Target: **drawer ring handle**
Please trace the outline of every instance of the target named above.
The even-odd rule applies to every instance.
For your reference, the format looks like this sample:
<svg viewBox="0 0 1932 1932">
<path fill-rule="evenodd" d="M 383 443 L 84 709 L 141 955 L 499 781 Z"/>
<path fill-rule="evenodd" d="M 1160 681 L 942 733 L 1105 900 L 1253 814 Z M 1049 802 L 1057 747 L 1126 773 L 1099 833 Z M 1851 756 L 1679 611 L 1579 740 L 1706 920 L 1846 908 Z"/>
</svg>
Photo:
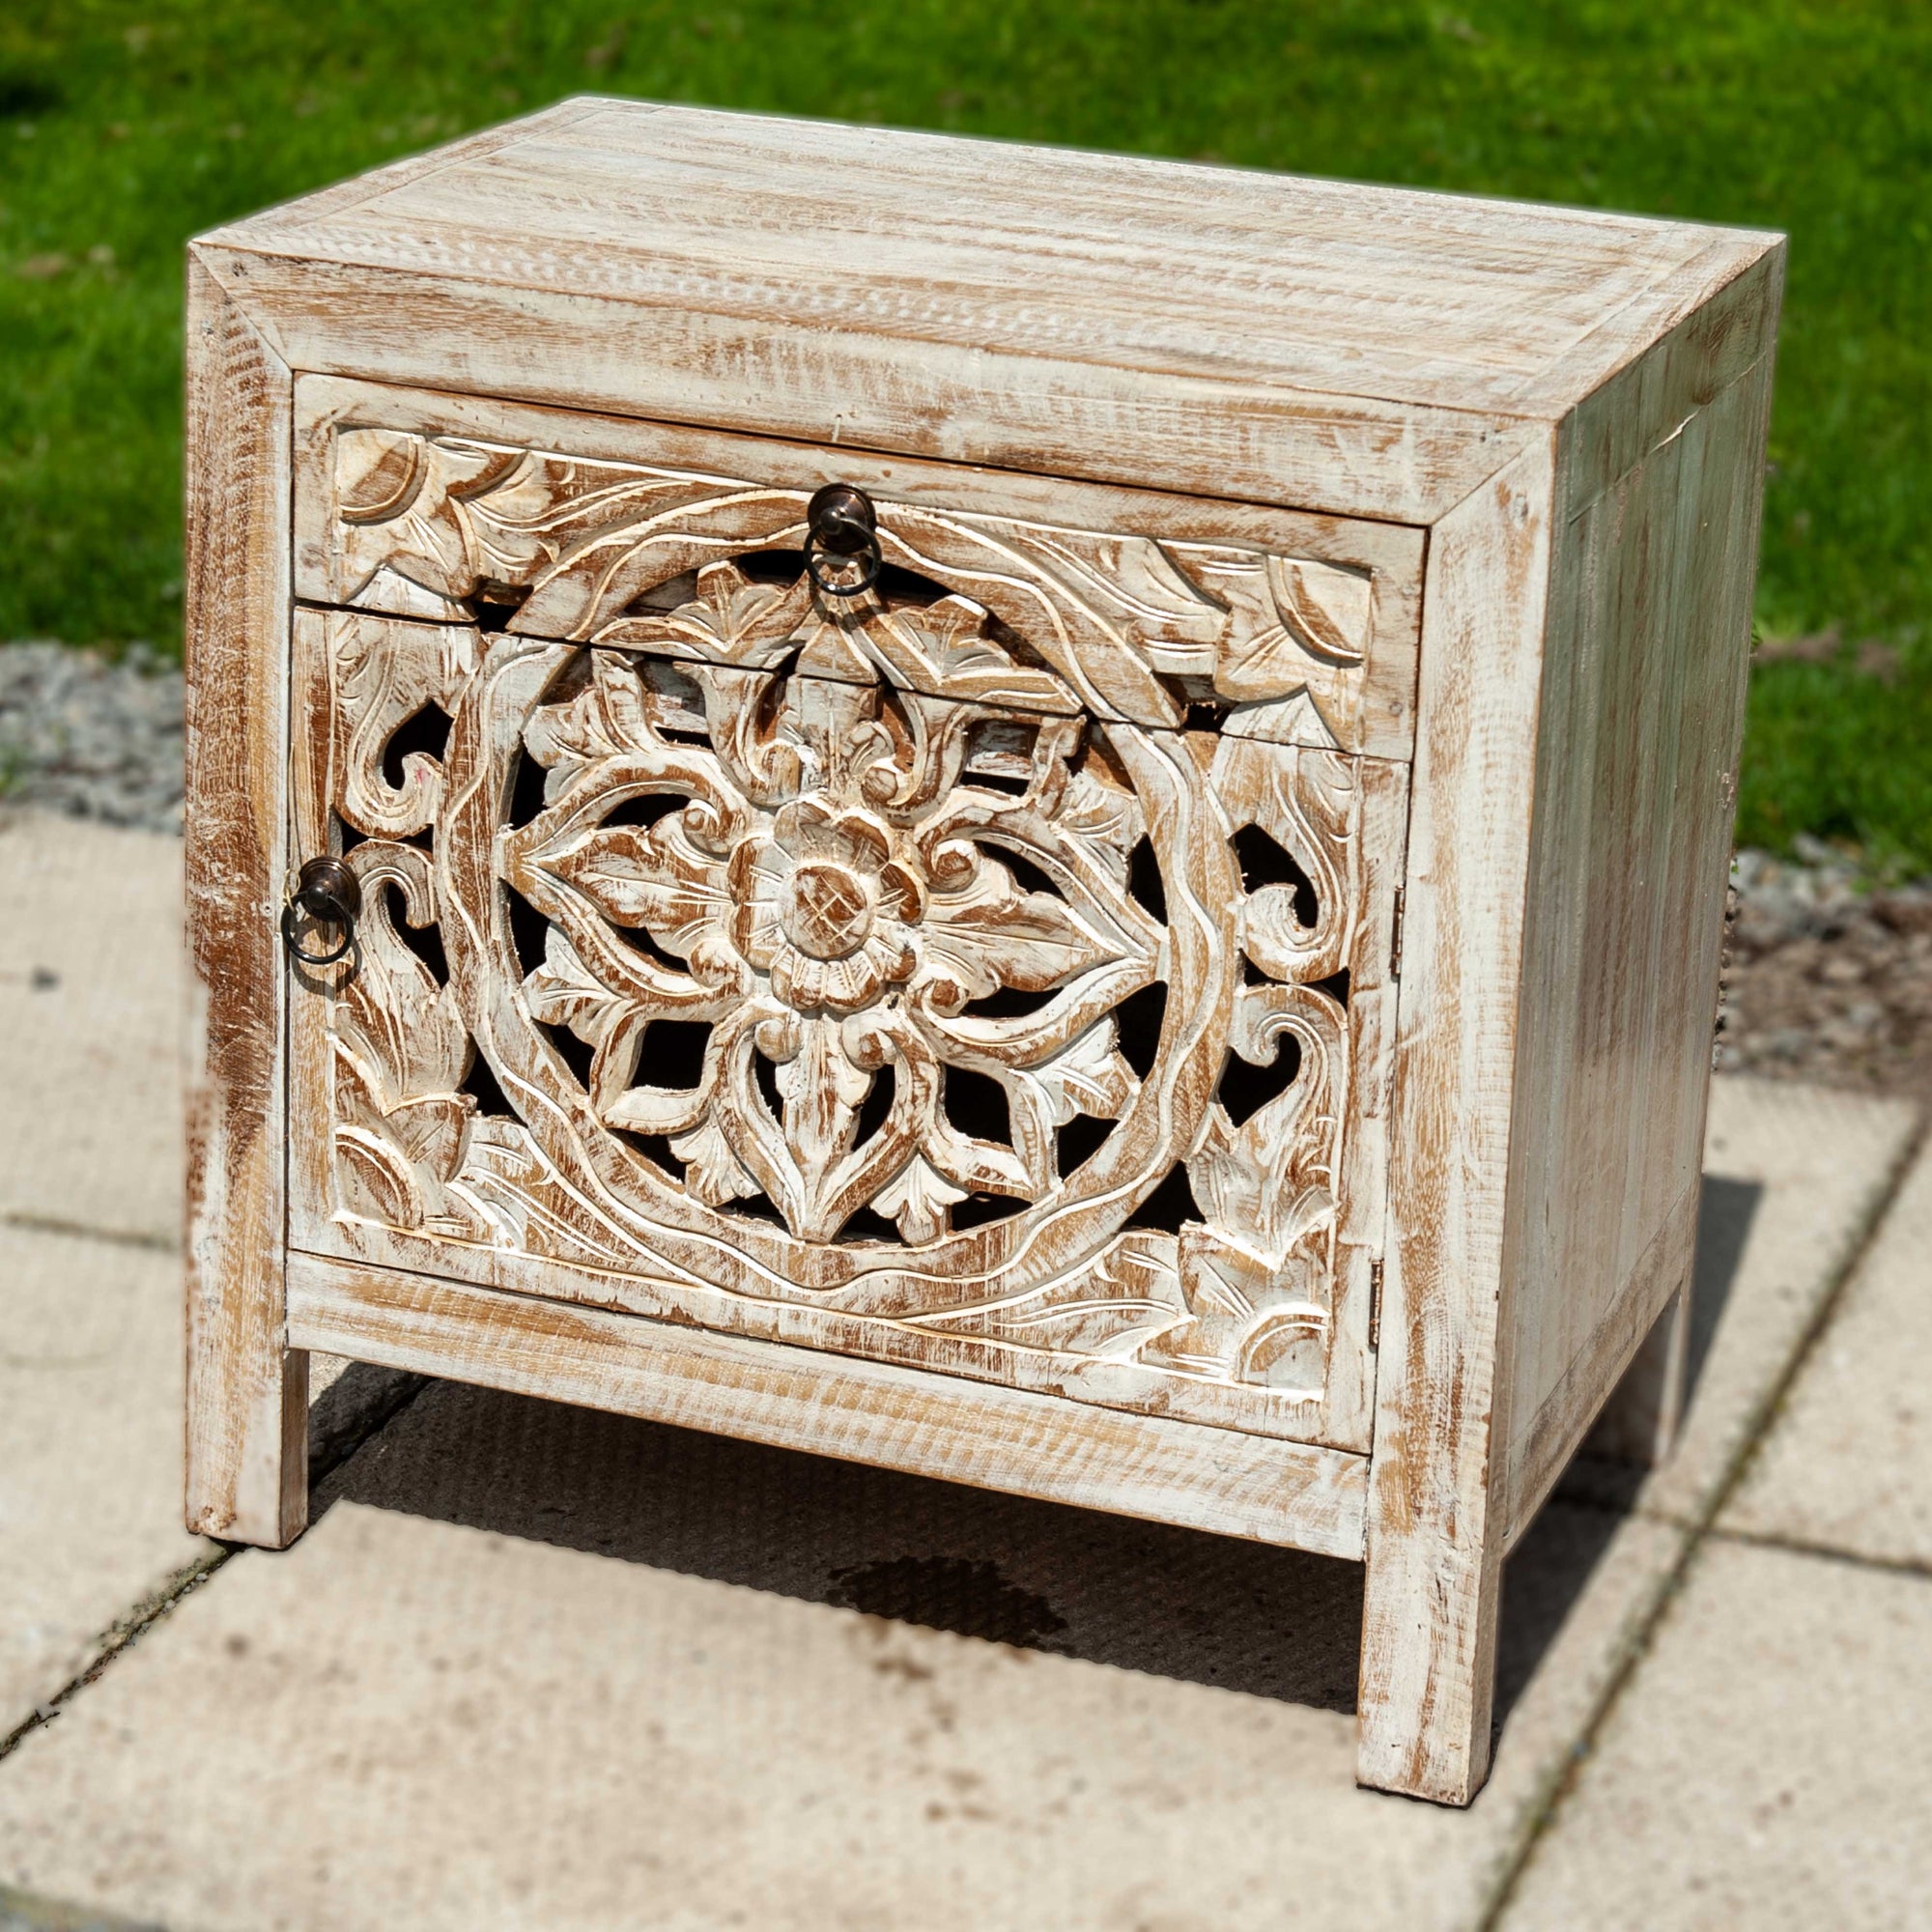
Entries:
<svg viewBox="0 0 1932 1932">
<path fill-rule="evenodd" d="M 303 862 L 295 891 L 283 909 L 280 923 L 283 941 L 294 959 L 312 967 L 330 965 L 344 957 L 355 944 L 355 923 L 361 910 L 362 895 L 356 875 L 341 859 L 321 856 Z M 300 936 L 305 925 L 335 929 L 340 933 L 339 942 L 322 952 L 304 950 Z"/>
<path fill-rule="evenodd" d="M 815 586 L 826 595 L 847 600 L 871 588 L 880 576 L 883 560 L 878 539 L 875 508 L 867 494 L 856 486 L 831 482 L 815 492 L 808 503 L 807 518 L 809 527 L 805 551 L 806 569 Z M 825 574 L 823 559 L 828 555 L 843 561 L 859 561 L 861 574 L 855 582 L 835 582 Z"/>
</svg>

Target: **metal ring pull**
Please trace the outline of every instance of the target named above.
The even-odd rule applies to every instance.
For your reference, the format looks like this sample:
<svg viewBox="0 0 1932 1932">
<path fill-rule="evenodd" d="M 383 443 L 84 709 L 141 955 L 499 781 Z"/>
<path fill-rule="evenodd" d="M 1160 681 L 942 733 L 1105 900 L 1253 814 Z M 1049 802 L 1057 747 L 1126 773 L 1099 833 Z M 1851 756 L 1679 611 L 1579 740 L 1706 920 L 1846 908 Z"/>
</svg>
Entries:
<svg viewBox="0 0 1932 1932">
<path fill-rule="evenodd" d="M 883 563 L 874 506 L 866 492 L 850 484 L 829 483 L 815 492 L 807 507 L 809 531 L 805 548 L 806 568 L 815 586 L 830 597 L 852 598 L 867 590 L 877 582 Z M 830 582 L 822 567 L 825 556 L 861 563 L 858 581 L 847 583 Z"/>
<path fill-rule="evenodd" d="M 327 966 L 343 958 L 355 944 L 355 923 L 362 908 L 361 889 L 355 871 L 338 857 L 317 857 L 304 862 L 299 871 L 297 886 L 281 915 L 281 932 L 288 951 L 298 961 L 309 966 Z M 305 951 L 298 937 L 305 925 L 337 929 L 340 941 L 327 951 L 317 952 Z"/>
</svg>

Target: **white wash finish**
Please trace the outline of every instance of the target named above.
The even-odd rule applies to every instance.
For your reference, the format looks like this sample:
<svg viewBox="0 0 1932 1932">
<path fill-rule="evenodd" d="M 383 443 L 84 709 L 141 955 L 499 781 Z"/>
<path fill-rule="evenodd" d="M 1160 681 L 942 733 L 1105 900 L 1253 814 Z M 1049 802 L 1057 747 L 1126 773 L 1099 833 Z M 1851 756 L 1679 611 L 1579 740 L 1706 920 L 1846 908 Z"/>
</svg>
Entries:
<svg viewBox="0 0 1932 1932">
<path fill-rule="evenodd" d="M 287 741 L 291 374 L 226 291 L 191 257 L 187 281 L 187 469 L 185 553 L 188 988 L 185 1254 L 188 1407 L 185 1452 L 185 1518 L 191 1531 L 280 1548 L 307 1523 L 307 1355 L 287 1348 L 284 1320 L 286 1072 L 283 1040 L 286 985 L 275 921 L 286 886 L 288 826 L 280 766 Z"/>
<path fill-rule="evenodd" d="M 950 1382 L 886 1364 L 839 1358 L 817 1362 L 790 1349 L 730 1336 L 685 1334 L 620 1313 L 446 1282 L 409 1271 L 332 1264 L 298 1254 L 290 1262 L 290 1330 L 301 1346 L 402 1368 L 979 1486 L 1360 1560 L 1368 1463 L 1359 1456 L 1065 1403 L 1022 1391 Z"/>
<path fill-rule="evenodd" d="M 310 1347 L 1368 1561 L 1358 1774 L 1368 1784 L 1466 1804 L 1487 1771 L 1500 1562 L 1585 1431 L 1657 1451 L 1676 1405 L 1782 247 L 1776 237 L 1160 163 L 585 99 L 239 223 L 194 243 L 190 271 L 190 935 L 198 992 L 190 1195 L 189 1520 L 214 1534 L 279 1545 L 303 1525 L 302 1350 Z M 428 700 L 455 713 L 487 667 L 629 691 L 792 675 L 716 621 L 766 595 L 728 574 L 631 609 L 580 604 L 585 476 L 639 495 L 672 470 L 792 504 L 731 526 L 729 547 L 796 542 L 798 504 L 821 481 L 857 482 L 881 503 L 882 543 L 944 583 L 993 542 L 1031 559 L 990 605 L 933 606 L 952 628 L 886 673 L 823 631 L 812 674 L 928 708 L 1000 700 L 979 771 L 1019 780 L 1025 745 L 1136 731 L 1237 826 L 1270 789 L 1350 760 L 1367 829 L 1352 849 L 1350 1053 L 1337 1120 L 1346 1171 L 1303 1339 L 1265 1359 L 1319 1364 L 1320 1399 L 1285 1412 L 1200 1368 L 1286 1279 L 1280 1201 L 1195 1178 L 1213 1229 L 1132 1239 L 1179 1278 L 1203 1239 L 1233 1303 L 1190 1305 L 1167 1365 L 1016 1351 L 987 1328 L 907 1344 L 830 1307 L 725 1321 L 658 1264 L 637 1267 L 343 1209 L 338 1075 L 342 976 L 285 972 L 273 927 L 293 864 L 359 837 L 351 864 L 473 911 L 538 835 L 480 815 L 445 854 L 439 790 L 469 725 L 379 780 L 384 740 Z M 507 497 L 464 499 L 463 464 L 501 476 L 526 455 L 544 481 L 517 568 L 474 570 Z M 440 1063 L 523 1076 L 472 994 Z M 476 1129 L 447 1069 L 429 1084 L 428 1175 Z M 459 486 L 429 548 L 396 539 L 420 472 Z M 1288 696 L 1256 695 L 1239 667 L 1281 680 L 1274 619 L 1315 658 Z M 876 1195 L 916 1235 L 944 1224 L 946 1186 Z M 1237 908 L 1232 875 L 1200 839 L 1178 876 Z M 1214 1073 L 1174 1036 L 1166 1080 L 1203 1105 Z M 1068 616 L 1068 582 L 1099 562 L 1113 617 Z M 384 695 L 344 709 L 343 664 L 386 666 Z M 680 744 L 720 727 L 685 697 L 662 699 Z M 780 1206 L 814 1229 L 835 1211 L 816 1181 Z M 657 1120 L 665 1106 L 606 1082 L 613 1119 Z M 489 1010 L 527 1025 L 502 952 Z M 839 1114 L 787 1125 L 836 1154 Z M 1020 893 L 1012 907 L 1041 934 L 1060 917 Z"/>
</svg>

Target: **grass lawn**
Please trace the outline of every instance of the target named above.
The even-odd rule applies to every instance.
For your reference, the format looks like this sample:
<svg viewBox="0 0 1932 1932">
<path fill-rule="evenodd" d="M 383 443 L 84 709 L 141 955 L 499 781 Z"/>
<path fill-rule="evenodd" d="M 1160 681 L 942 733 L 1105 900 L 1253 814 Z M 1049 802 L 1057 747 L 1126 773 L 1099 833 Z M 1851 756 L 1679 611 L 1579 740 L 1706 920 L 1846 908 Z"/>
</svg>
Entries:
<svg viewBox="0 0 1932 1932">
<path fill-rule="evenodd" d="M 1259 0 L 1046 0 L 1029 7 L 924 0 L 617 6 L 580 0 L 466 0 L 462 6 L 346 0 L 272 5 L 234 0 L 6 0 L 0 31 L 0 636 L 179 645 L 181 584 L 178 497 L 181 247 L 195 230 L 584 89 L 874 121 L 1785 228 L 1793 241 L 1774 431 L 1741 838 L 1776 846 L 1803 831 L 1860 842 L 1877 865 L 1932 870 L 1932 10 L 1905 0 L 1737 0 L 1724 5 L 1458 0 L 1452 6 Z"/>
</svg>

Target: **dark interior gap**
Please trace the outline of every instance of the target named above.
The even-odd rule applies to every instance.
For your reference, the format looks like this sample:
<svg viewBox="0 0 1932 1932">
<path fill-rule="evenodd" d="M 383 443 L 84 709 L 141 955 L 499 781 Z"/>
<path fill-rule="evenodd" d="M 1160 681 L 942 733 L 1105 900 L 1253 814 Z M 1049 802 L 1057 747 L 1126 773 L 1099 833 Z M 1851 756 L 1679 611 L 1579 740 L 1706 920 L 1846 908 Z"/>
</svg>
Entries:
<svg viewBox="0 0 1932 1932">
<path fill-rule="evenodd" d="M 1165 981 L 1156 981 L 1129 996 L 1115 1009 L 1120 1050 L 1138 1078 L 1147 1079 L 1156 1060 L 1167 1003 L 1167 987 Z"/>
<path fill-rule="evenodd" d="M 1236 834 L 1232 843 L 1242 872 L 1244 887 L 1250 895 L 1269 885 L 1293 888 L 1295 918 L 1305 928 L 1316 925 L 1320 909 L 1316 890 L 1303 869 L 1289 852 L 1261 826 L 1250 824 Z"/>
<path fill-rule="evenodd" d="M 1165 925 L 1168 918 L 1164 887 L 1157 859 L 1151 841 L 1145 836 L 1137 841 L 1129 856 L 1128 893 L 1156 923 Z"/>
<path fill-rule="evenodd" d="M 1184 1163 L 1177 1161 L 1153 1191 L 1122 1225 L 1126 1228 L 1177 1233 L 1184 1222 L 1202 1218 L 1189 1185 Z"/>
<path fill-rule="evenodd" d="M 391 788 L 400 789 L 406 781 L 405 757 L 413 753 L 422 753 L 440 760 L 445 756 L 453 720 L 438 703 L 430 700 L 413 712 L 391 732 L 384 746 L 383 761 L 383 777 Z"/>
<path fill-rule="evenodd" d="M 1279 1035 L 1276 1058 L 1269 1065 L 1257 1067 L 1234 1052 L 1228 1056 L 1215 1095 L 1236 1127 L 1288 1089 L 1298 1071 L 1301 1056 L 1299 1041 L 1291 1034 Z"/>
</svg>

